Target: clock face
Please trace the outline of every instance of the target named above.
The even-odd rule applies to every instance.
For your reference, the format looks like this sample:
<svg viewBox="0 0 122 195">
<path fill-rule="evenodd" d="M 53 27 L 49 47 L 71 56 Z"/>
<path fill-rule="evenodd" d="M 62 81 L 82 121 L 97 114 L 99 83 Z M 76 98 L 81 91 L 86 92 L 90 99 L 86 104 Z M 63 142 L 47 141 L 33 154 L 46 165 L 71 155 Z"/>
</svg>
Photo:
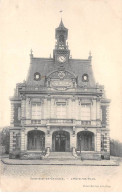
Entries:
<svg viewBox="0 0 122 195">
<path fill-rule="evenodd" d="M 62 55 L 60 57 L 59 55 L 57 59 L 60 63 L 64 63 L 66 61 L 66 57 Z"/>
</svg>

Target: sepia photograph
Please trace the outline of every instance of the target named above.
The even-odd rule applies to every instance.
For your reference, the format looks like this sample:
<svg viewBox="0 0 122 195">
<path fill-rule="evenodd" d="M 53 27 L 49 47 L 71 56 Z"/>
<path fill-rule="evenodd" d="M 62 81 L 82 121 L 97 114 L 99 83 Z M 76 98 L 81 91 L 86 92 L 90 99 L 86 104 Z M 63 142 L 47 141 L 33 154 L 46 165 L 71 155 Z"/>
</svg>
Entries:
<svg viewBox="0 0 122 195">
<path fill-rule="evenodd" d="M 122 192 L 122 187 L 121 183 L 122 179 L 122 0 L 73 0 L 19 0 L 0 0 L 0 7 L 0 84 L 0 187 L 0 192 Z"/>
</svg>

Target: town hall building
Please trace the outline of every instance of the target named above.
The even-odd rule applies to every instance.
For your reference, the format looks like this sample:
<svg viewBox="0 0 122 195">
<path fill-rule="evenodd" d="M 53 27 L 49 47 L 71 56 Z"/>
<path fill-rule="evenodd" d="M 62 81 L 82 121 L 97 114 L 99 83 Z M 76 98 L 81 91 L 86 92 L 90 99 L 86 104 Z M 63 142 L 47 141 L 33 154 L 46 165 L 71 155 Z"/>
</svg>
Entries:
<svg viewBox="0 0 122 195">
<path fill-rule="evenodd" d="M 10 98 L 11 104 L 11 114 L 10 137 L 10 158 L 18 157 L 22 159 L 28 159 L 29 155 L 36 158 L 40 155 L 48 159 L 50 155 L 55 153 L 58 156 L 62 154 L 69 153 L 75 158 L 88 159 L 110 159 L 109 132 L 109 108 L 110 100 L 105 97 L 104 87 L 95 82 L 92 66 L 92 57 L 90 53 L 87 59 L 74 59 L 70 56 L 70 52 L 67 40 L 68 38 L 68 29 L 66 28 L 61 20 L 59 27 L 55 29 L 55 35 L 56 43 L 53 52 L 53 57 L 47 58 L 40 58 L 34 57 L 33 53 L 30 54 L 30 66 L 26 81 L 17 84 L 14 96 Z"/>
</svg>

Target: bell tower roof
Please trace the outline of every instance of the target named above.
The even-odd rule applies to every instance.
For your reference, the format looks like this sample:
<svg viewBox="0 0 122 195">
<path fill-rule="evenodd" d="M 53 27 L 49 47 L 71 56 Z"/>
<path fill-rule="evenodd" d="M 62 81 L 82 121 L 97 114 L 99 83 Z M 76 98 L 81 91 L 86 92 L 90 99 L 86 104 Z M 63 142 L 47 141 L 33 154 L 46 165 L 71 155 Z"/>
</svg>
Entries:
<svg viewBox="0 0 122 195">
<path fill-rule="evenodd" d="M 55 31 L 55 36 L 56 40 L 58 35 L 59 37 L 59 34 L 65 34 L 66 38 L 67 38 L 68 34 L 68 29 L 66 28 L 65 27 L 63 23 L 62 19 L 62 17 L 59 25 L 60 26 L 56 28 Z"/>
<path fill-rule="evenodd" d="M 62 17 L 58 28 L 55 29 L 58 30 L 64 30 L 62 29 L 67 30 L 69 29 L 65 28 L 64 23 L 63 25 Z"/>
<path fill-rule="evenodd" d="M 70 52 L 68 48 L 68 44 L 67 40 L 68 36 L 68 29 L 66 28 L 65 27 L 62 20 L 62 17 L 58 28 L 55 29 L 55 37 L 56 41 L 55 48 L 53 54 L 55 56 L 59 54 L 59 53 L 61 54 L 62 52 L 66 54 L 69 59 Z M 57 59 L 56 56 L 55 59 Z"/>
</svg>

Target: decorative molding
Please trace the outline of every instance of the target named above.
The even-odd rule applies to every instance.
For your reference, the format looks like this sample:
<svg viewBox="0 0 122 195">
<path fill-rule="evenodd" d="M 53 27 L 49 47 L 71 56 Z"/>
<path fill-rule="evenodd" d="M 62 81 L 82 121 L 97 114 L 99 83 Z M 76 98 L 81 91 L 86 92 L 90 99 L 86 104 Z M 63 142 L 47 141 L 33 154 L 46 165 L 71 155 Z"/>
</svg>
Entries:
<svg viewBox="0 0 122 195">
<path fill-rule="evenodd" d="M 26 100 L 26 97 L 24 93 L 21 95 L 22 100 Z"/>
</svg>

